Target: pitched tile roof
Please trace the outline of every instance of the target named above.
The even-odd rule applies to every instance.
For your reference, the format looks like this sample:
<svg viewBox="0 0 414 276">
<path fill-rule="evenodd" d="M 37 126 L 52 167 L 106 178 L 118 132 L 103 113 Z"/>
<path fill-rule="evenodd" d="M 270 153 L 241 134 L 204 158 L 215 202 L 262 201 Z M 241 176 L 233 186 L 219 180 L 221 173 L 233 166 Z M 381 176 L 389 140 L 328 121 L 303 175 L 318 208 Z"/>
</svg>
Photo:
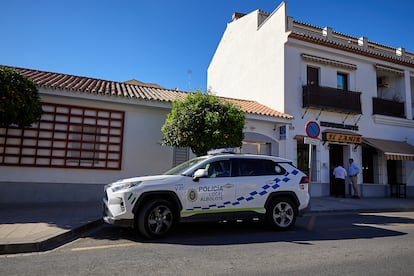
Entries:
<svg viewBox="0 0 414 276">
<path fill-rule="evenodd" d="M 39 87 L 74 91 L 97 95 L 119 97 L 124 97 L 134 99 L 165 102 L 171 102 L 184 99 L 188 94 L 188 92 L 162 88 L 152 84 L 147 84 L 140 82 L 118 82 L 79 76 L 22 68 L 4 66 L 15 70 L 19 73 L 29 78 Z M 272 109 L 255 101 L 245 100 L 230 98 L 221 98 L 240 107 L 244 112 L 252 114 L 289 119 L 293 119 L 293 116 Z"/>
<path fill-rule="evenodd" d="M 369 41 L 367 47 L 361 47 L 358 43 L 359 38 L 354 37 L 337 32 L 333 32 L 333 36 L 329 39 L 323 36 L 322 33 L 323 28 L 300 22 L 294 21 L 293 29 L 288 38 L 292 38 L 324 46 L 349 52 L 382 60 L 414 68 L 414 53 L 406 52 L 402 55 L 397 55 L 396 52 L 397 48 L 394 48 L 377 43 Z"/>
</svg>

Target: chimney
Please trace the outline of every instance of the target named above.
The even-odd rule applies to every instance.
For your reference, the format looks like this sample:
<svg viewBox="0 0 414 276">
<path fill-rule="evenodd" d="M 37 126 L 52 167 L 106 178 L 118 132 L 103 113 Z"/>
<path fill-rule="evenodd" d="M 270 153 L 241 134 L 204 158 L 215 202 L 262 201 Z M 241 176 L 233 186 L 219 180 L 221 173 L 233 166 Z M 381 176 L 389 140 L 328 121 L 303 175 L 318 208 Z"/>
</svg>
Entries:
<svg viewBox="0 0 414 276">
<path fill-rule="evenodd" d="M 360 47 L 367 48 L 368 46 L 368 38 L 364 37 L 360 37 L 358 40 L 358 46 L 362 46 Z"/>
<path fill-rule="evenodd" d="M 396 55 L 400 57 L 404 57 L 405 55 L 405 48 L 397 48 L 396 51 Z"/>
<path fill-rule="evenodd" d="M 245 15 L 246 14 L 235 12 L 234 12 L 232 16 L 232 21 L 234 21 L 238 19 L 239 19 Z"/>
<path fill-rule="evenodd" d="M 333 29 L 330 27 L 326 27 L 322 29 L 322 35 L 328 39 L 332 39 L 332 37 Z"/>
</svg>

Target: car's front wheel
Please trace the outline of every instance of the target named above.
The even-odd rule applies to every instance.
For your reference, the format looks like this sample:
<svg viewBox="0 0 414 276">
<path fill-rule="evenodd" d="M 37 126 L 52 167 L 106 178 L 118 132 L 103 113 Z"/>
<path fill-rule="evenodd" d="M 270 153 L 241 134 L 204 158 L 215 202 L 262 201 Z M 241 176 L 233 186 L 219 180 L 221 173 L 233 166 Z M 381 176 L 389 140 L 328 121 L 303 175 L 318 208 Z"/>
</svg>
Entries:
<svg viewBox="0 0 414 276">
<path fill-rule="evenodd" d="M 164 236 L 171 232 L 175 225 L 177 220 L 174 210 L 173 205 L 169 201 L 163 200 L 153 200 L 146 203 L 141 209 L 138 213 L 136 220 L 137 226 L 140 233 L 147 238 L 151 239 L 163 237 Z"/>
<path fill-rule="evenodd" d="M 271 227 L 280 230 L 286 230 L 290 229 L 295 225 L 297 214 L 297 210 L 295 206 L 292 201 L 284 197 L 280 197 L 282 198 L 277 198 L 272 201 L 269 205 L 266 214 L 266 218 Z"/>
</svg>

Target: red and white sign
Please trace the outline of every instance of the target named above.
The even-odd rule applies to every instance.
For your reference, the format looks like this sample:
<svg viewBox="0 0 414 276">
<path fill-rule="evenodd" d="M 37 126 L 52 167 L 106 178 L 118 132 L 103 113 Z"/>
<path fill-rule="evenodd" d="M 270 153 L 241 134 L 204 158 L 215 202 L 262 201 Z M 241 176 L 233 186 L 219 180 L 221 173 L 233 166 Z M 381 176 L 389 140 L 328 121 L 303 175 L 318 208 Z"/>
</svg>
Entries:
<svg viewBox="0 0 414 276">
<path fill-rule="evenodd" d="M 318 138 L 318 137 L 320 134 L 320 128 L 319 124 L 315 121 L 310 121 L 306 123 L 305 129 L 306 135 L 311 138 Z"/>
</svg>

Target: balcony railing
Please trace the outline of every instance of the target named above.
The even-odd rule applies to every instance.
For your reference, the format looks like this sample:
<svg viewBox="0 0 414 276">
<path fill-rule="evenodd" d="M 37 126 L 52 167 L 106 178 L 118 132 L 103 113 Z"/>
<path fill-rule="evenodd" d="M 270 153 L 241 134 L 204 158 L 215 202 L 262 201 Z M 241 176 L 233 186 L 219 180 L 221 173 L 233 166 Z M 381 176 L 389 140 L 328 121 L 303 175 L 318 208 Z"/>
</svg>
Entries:
<svg viewBox="0 0 414 276">
<path fill-rule="evenodd" d="M 313 86 L 303 86 L 303 108 L 314 108 L 341 113 L 362 114 L 361 102 L 360 98 L 361 92 L 346 91 L 339 89 L 327 87 Z"/>
<path fill-rule="evenodd" d="M 373 114 L 385 115 L 388 116 L 405 118 L 404 103 L 398 102 L 396 101 L 379 98 L 373 98 Z"/>
</svg>

